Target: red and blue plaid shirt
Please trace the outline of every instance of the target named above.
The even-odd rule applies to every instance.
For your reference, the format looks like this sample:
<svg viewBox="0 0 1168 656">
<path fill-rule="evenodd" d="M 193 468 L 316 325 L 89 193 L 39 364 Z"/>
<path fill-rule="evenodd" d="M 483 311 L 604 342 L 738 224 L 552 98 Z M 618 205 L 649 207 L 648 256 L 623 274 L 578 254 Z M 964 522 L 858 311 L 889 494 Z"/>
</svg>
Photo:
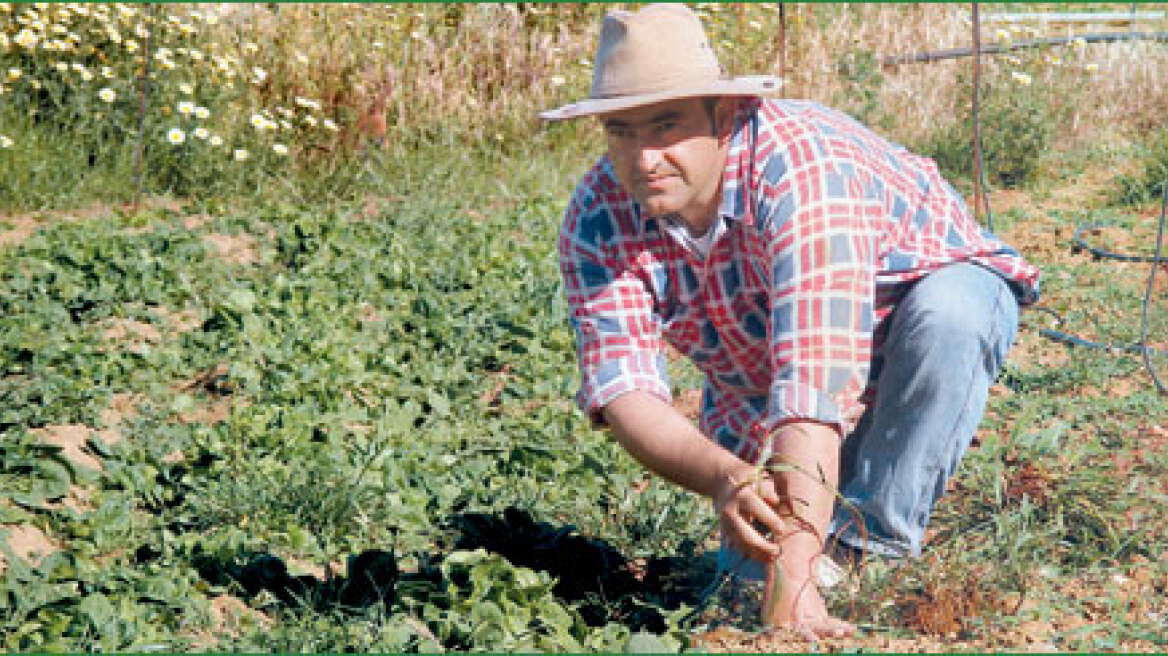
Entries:
<svg viewBox="0 0 1168 656">
<path fill-rule="evenodd" d="M 974 262 L 1003 276 L 1024 304 L 1037 300 L 1039 273 L 1014 250 L 976 225 L 958 193 L 942 179 L 934 163 L 880 137 L 847 116 L 811 102 L 746 99 L 739 102 L 722 187 L 720 230 L 707 256 L 687 246 L 670 220 L 643 215 L 637 202 L 618 185 L 608 157 L 601 158 L 579 184 L 565 214 L 559 245 L 561 269 L 577 344 L 582 383 L 576 402 L 596 421 L 605 405 L 626 392 L 641 389 L 669 402 L 671 394 L 664 348 L 668 341 L 707 375 L 699 426 L 705 434 L 749 462 L 757 459 L 762 439 L 782 423 L 805 419 L 830 424 L 846 437 L 874 397 L 885 320 L 912 282 L 952 262 Z"/>
</svg>

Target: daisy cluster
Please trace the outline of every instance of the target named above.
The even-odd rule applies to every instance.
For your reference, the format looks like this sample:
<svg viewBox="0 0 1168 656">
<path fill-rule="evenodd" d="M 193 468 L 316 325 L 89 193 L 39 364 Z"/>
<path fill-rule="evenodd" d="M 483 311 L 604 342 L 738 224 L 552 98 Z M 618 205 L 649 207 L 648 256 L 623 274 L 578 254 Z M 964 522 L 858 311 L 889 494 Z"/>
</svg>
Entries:
<svg viewBox="0 0 1168 656">
<path fill-rule="evenodd" d="M 258 102 L 269 96 L 273 81 L 257 44 L 239 38 L 233 29 L 215 29 L 222 19 L 220 6 L 59 3 L 11 4 L 0 4 L 0 103 L 37 121 L 53 121 L 74 131 L 90 128 L 104 132 L 121 129 L 124 138 L 135 134 L 141 117 L 151 133 L 171 146 L 222 149 L 231 161 L 248 161 L 249 149 L 262 148 L 282 157 L 290 155 L 299 141 L 318 141 L 342 130 L 318 99 L 296 94 L 287 105 L 264 107 Z M 0 134 L 0 148 L 12 148 L 14 139 Z"/>
</svg>

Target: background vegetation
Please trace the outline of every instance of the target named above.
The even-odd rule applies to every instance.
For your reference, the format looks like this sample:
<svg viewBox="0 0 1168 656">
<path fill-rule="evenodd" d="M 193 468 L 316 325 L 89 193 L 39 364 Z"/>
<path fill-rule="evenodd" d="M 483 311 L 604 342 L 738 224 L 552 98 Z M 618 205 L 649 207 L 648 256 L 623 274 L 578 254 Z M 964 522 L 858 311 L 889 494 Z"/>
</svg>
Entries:
<svg viewBox="0 0 1168 656">
<path fill-rule="evenodd" d="M 0 15 L 0 488 L 0 645 L 9 650 L 151 650 L 316 651 L 785 649 L 781 636 L 752 633 L 749 597 L 718 586 L 709 562 L 713 521 L 705 503 L 651 478 L 572 409 L 576 365 L 556 272 L 554 240 L 562 207 L 580 171 L 600 152 L 599 134 L 589 122 L 540 125 L 535 112 L 586 95 L 598 18 L 607 7 L 591 5 L 2 5 Z M 874 564 L 833 596 L 835 609 L 861 622 L 862 637 L 831 647 L 875 649 L 1164 649 L 1167 443 L 1164 407 L 1134 355 L 1070 349 L 1037 336 L 1045 315 L 1031 314 L 974 449 L 937 515 L 925 560 Z M 1096 264 L 1068 247 L 1077 225 L 1095 222 L 1091 242 L 1119 251 L 1150 253 L 1168 159 L 1168 47 L 1132 41 L 1026 50 L 984 59 L 983 131 L 997 228 L 1045 271 L 1045 304 L 1085 337 L 1126 345 L 1136 341 L 1147 266 Z M 885 67 L 882 57 L 967 45 L 970 19 L 961 5 L 785 5 L 786 42 L 779 48 L 777 5 L 698 5 L 731 72 L 780 72 L 788 94 L 843 108 L 897 141 L 934 156 L 961 190 L 970 190 L 969 60 Z M 1153 295 L 1152 342 L 1168 349 L 1163 275 Z M 692 368 L 674 361 L 674 389 L 686 412 L 699 382 Z M 1036 36 L 1034 30 L 985 27 L 985 40 L 1008 44 Z M 1126 10 L 1130 5 L 1075 5 L 1075 9 Z"/>
</svg>

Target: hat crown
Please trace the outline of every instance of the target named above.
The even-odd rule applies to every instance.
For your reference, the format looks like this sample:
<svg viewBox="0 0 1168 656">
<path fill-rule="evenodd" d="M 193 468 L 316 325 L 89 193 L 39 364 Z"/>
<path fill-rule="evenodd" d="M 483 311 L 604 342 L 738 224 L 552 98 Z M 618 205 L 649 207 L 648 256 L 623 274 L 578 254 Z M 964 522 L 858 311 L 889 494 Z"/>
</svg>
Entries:
<svg viewBox="0 0 1168 656">
<path fill-rule="evenodd" d="M 618 10 L 609 12 L 603 21 L 596 58 L 591 94 L 592 98 L 601 99 L 663 92 L 675 88 L 717 80 L 723 73 L 698 17 L 684 5 L 655 4 L 636 12 Z"/>
</svg>

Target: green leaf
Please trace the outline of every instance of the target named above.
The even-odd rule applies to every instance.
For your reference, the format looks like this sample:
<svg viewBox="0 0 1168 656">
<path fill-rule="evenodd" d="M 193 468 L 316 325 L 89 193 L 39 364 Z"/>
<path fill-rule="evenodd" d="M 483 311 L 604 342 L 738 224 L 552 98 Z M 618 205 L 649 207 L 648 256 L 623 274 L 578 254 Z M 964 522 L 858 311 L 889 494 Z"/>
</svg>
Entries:
<svg viewBox="0 0 1168 656">
<path fill-rule="evenodd" d="M 626 653 L 645 654 L 660 653 L 676 653 L 677 649 L 669 649 L 663 640 L 658 636 L 650 633 L 642 632 L 638 632 L 631 635 L 625 644 L 623 651 Z"/>
</svg>

